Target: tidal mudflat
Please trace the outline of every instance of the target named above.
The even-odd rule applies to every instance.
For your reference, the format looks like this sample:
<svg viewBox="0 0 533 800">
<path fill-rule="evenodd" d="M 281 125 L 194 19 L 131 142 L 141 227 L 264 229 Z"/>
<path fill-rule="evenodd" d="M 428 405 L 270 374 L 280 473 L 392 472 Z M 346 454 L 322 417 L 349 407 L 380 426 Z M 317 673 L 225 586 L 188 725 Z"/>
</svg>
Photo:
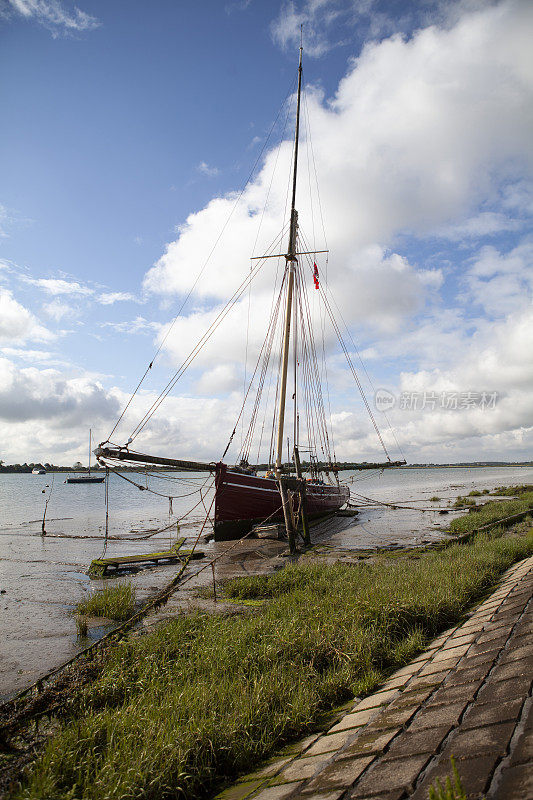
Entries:
<svg viewBox="0 0 533 800">
<path fill-rule="evenodd" d="M 73 608 L 108 582 L 91 580 L 86 573 L 91 560 L 102 554 L 104 530 L 104 486 L 65 486 L 64 476 L 56 473 L 47 516 L 47 537 L 40 536 L 43 509 L 52 475 L 1 475 L 0 480 L 0 501 L 2 512 L 0 527 L 0 556 L 2 567 L 0 581 L 0 611 L 2 646 L 0 661 L 0 696 L 7 697 L 35 681 L 41 675 L 60 664 L 111 627 L 113 623 L 96 619 L 88 629 L 89 640 L 78 638 Z M 474 489 L 533 482 L 533 468 L 522 467 L 390 470 L 382 475 L 343 474 L 342 478 L 354 479 L 351 485 L 356 494 L 385 502 L 414 506 L 412 510 L 373 506 L 361 508 L 358 517 L 323 526 L 315 535 L 334 549 L 364 549 L 418 544 L 440 538 L 453 513 L 443 517 L 436 512 L 422 512 L 417 508 L 442 507 Z M 205 476 L 195 481 L 187 474 L 161 477 L 158 488 L 185 497 L 173 501 L 173 517 L 169 517 L 168 498 L 160 498 L 112 476 L 110 488 L 110 521 L 108 553 L 124 555 L 160 550 L 177 539 L 177 529 L 142 539 L 196 504 Z M 245 542 L 241 552 L 235 549 L 217 564 L 217 579 L 267 570 L 264 556 L 276 558 L 276 546 L 261 544 L 261 556 L 255 543 Z M 175 575 L 175 565 L 143 569 L 130 576 L 140 603 Z M 179 535 L 193 537 L 201 516 L 198 512 L 189 527 L 182 525 Z M 229 543 L 211 544 L 201 544 L 207 556 L 224 551 Z M 189 595 L 185 592 L 179 603 L 187 605 Z M 438 496 L 438 503 L 429 499 Z"/>
</svg>

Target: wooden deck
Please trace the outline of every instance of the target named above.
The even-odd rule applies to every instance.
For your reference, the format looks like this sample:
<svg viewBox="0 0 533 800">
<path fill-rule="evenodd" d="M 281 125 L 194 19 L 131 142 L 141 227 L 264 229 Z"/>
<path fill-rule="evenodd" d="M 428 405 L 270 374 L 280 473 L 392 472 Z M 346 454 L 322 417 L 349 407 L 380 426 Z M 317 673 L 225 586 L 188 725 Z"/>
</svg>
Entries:
<svg viewBox="0 0 533 800">
<path fill-rule="evenodd" d="M 186 539 L 181 537 L 170 549 L 166 551 L 128 556 L 120 556 L 97 559 L 92 561 L 89 569 L 89 575 L 94 578 L 107 576 L 111 570 L 116 573 L 122 568 L 150 563 L 157 565 L 161 562 L 169 563 L 184 562 L 187 558 L 198 559 L 205 557 L 203 551 L 196 550 L 194 551 L 181 549 Z"/>
</svg>

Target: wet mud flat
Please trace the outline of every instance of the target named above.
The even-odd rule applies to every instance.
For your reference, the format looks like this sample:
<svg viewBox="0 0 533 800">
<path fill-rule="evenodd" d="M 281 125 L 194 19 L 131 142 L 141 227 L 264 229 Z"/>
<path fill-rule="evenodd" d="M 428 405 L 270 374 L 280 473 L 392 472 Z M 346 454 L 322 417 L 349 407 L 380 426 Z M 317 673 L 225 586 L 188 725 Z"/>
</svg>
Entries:
<svg viewBox="0 0 533 800">
<path fill-rule="evenodd" d="M 172 580 L 178 571 L 174 563 L 121 572 L 116 578 L 90 579 L 86 572 L 95 553 L 95 542 L 83 536 L 78 539 L 34 536 L 30 538 L 34 559 L 24 559 L 29 537 L 14 536 L 11 559 L 4 563 L 12 579 L 9 590 L 0 597 L 2 613 L 2 653 L 0 657 L 0 696 L 3 701 L 29 686 L 50 670 L 57 667 L 113 629 L 117 623 L 103 618 L 89 618 L 87 638 L 78 636 L 74 611 L 76 604 L 98 590 L 122 580 L 131 580 L 140 606 Z M 190 610 L 230 611 L 231 605 L 202 598 L 198 590 L 213 584 L 212 568 L 204 569 L 205 564 L 214 559 L 215 584 L 220 585 L 231 578 L 269 573 L 287 564 L 287 543 L 282 540 L 249 538 L 239 542 L 200 542 L 199 547 L 205 554 L 204 559 L 190 564 L 180 586 L 162 608 L 144 619 L 142 627 L 150 626 L 177 613 Z M 433 512 L 423 514 L 419 511 L 401 513 L 390 510 L 363 509 L 356 517 L 329 517 L 312 525 L 312 539 L 315 553 L 332 560 L 350 558 L 358 552 L 369 552 L 384 547 L 414 546 L 437 540 L 443 536 L 442 523 L 447 519 Z M 141 552 L 157 552 L 169 544 L 169 537 L 159 535 L 143 542 L 123 538 L 108 543 L 108 554 L 131 555 Z M 182 528 L 181 533 L 187 537 L 184 547 L 189 547 L 194 539 L 195 528 Z"/>
<path fill-rule="evenodd" d="M 131 580 L 141 606 L 176 576 L 176 565 L 148 567 L 111 579 L 91 580 L 87 574 L 90 562 L 102 553 L 102 535 L 95 520 L 102 520 L 100 511 L 82 526 L 77 519 L 50 519 L 48 537 L 39 537 L 39 524 L 0 529 L 0 556 L 2 563 L 0 618 L 2 649 L 0 656 L 0 698 L 5 700 L 34 683 L 39 677 L 62 664 L 115 627 L 116 623 L 103 619 L 89 619 L 88 637 L 79 637 L 76 630 L 75 605 L 105 586 L 115 585 L 117 580 Z M 314 524 L 312 532 L 313 554 L 325 560 L 350 560 L 383 548 L 419 547 L 441 539 L 456 511 L 442 517 L 436 510 L 424 512 L 417 507 L 448 506 L 458 494 L 466 494 L 472 489 L 526 481 L 532 478 L 531 470 L 508 469 L 504 474 L 488 469 L 448 471 L 441 477 L 435 471 L 392 471 L 390 487 L 383 481 L 363 492 L 388 502 L 411 502 L 414 508 L 360 507 L 358 517 L 341 517 Z M 186 581 L 158 611 L 145 617 L 140 629 L 146 629 L 161 619 L 188 610 L 230 611 L 232 604 L 212 601 L 202 595 L 213 580 L 211 568 L 203 570 L 203 564 L 215 559 L 215 580 L 218 585 L 231 578 L 274 571 L 287 563 L 285 543 L 268 540 L 248 539 L 236 546 L 232 542 L 200 544 L 206 559 L 190 565 L 185 577 Z M 145 517 L 129 510 L 119 531 L 115 526 L 106 554 L 123 556 L 166 550 L 178 537 L 176 530 L 146 539 L 141 537 L 165 520 L 162 516 Z M 181 526 L 180 535 L 186 536 L 185 548 L 190 547 L 198 528 Z M 433 495 L 440 496 L 440 502 L 430 502 Z M 400 486 L 398 481 L 408 481 L 409 485 Z"/>
</svg>

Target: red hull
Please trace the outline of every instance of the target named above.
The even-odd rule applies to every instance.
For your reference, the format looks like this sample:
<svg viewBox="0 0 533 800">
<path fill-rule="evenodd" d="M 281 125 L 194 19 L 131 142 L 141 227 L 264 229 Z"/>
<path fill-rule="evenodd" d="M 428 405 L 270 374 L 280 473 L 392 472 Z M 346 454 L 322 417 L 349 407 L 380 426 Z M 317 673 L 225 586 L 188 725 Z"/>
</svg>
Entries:
<svg viewBox="0 0 533 800">
<path fill-rule="evenodd" d="M 215 525 L 215 540 L 220 541 L 238 538 L 255 526 L 265 520 L 274 522 L 282 520 L 283 516 L 280 492 L 276 481 L 268 478 L 262 478 L 229 470 L 224 464 L 219 463 L 216 468 Z M 308 484 L 306 495 L 306 509 L 309 518 L 315 518 L 341 508 L 349 500 L 349 491 L 347 487 L 313 484 Z"/>
</svg>

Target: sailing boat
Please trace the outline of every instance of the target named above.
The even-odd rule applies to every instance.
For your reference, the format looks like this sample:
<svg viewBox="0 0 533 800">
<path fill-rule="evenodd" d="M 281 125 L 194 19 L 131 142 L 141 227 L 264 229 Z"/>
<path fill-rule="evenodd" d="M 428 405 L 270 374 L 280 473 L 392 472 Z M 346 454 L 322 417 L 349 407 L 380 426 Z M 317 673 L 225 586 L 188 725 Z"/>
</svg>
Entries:
<svg viewBox="0 0 533 800">
<path fill-rule="evenodd" d="M 94 484 L 99 483 L 103 483 L 104 479 L 104 476 L 99 476 L 91 475 L 91 458 L 92 436 L 92 431 L 90 428 L 89 433 L 89 452 L 88 469 L 88 473 L 89 474 L 75 477 L 70 477 L 66 479 L 65 483 L 72 484 L 89 483 Z"/>
<path fill-rule="evenodd" d="M 246 439 L 248 448 L 241 448 L 241 459 L 234 467 L 223 462 L 235 433 L 236 425 L 221 460 L 210 464 L 147 455 L 130 449 L 130 445 L 181 375 L 182 366 L 138 425 L 124 446 L 115 445 L 108 439 L 94 451 L 100 463 L 111 468 L 119 463 L 152 465 L 188 471 L 214 473 L 214 537 L 216 541 L 238 539 L 264 523 L 284 522 L 291 552 L 296 550 L 297 537 L 300 531 L 305 544 L 310 542 L 308 520 L 338 511 L 350 500 L 349 488 L 339 481 L 338 473 L 342 470 L 381 469 L 403 465 L 406 461 L 392 461 L 384 444 L 339 330 L 331 318 L 387 459 L 381 463 L 354 463 L 339 465 L 331 454 L 325 410 L 320 387 L 320 377 L 301 262 L 307 257 L 315 287 L 319 288 L 318 269 L 314 260 L 319 250 L 301 249 L 296 201 L 302 82 L 302 50 L 300 46 L 296 116 L 292 170 L 292 196 L 287 251 L 283 253 L 264 255 L 261 259 L 284 258 L 285 266 L 281 286 L 256 368 L 263 359 L 256 399 Z M 268 366 L 279 312 L 284 307 L 277 389 L 277 409 L 274 413 L 268 467 L 265 475 L 259 475 L 260 467 L 250 466 L 248 458 L 257 416 L 258 401 Z M 292 460 L 283 461 L 288 374 L 291 345 L 291 322 L 294 371 Z M 298 411 L 298 379 L 300 358 L 309 443 L 314 439 L 314 445 L 309 447 L 309 463 L 300 462 L 300 419 Z M 184 363 L 186 368 L 205 339 L 208 330 Z M 114 432 L 132 400 L 133 395 L 110 435 Z M 324 294 L 322 298 L 331 317 L 331 308 Z M 153 365 L 151 361 L 136 391 Z M 322 461 L 317 458 L 318 444 L 323 455 Z M 304 478 L 303 472 L 310 472 L 310 478 Z"/>
</svg>

